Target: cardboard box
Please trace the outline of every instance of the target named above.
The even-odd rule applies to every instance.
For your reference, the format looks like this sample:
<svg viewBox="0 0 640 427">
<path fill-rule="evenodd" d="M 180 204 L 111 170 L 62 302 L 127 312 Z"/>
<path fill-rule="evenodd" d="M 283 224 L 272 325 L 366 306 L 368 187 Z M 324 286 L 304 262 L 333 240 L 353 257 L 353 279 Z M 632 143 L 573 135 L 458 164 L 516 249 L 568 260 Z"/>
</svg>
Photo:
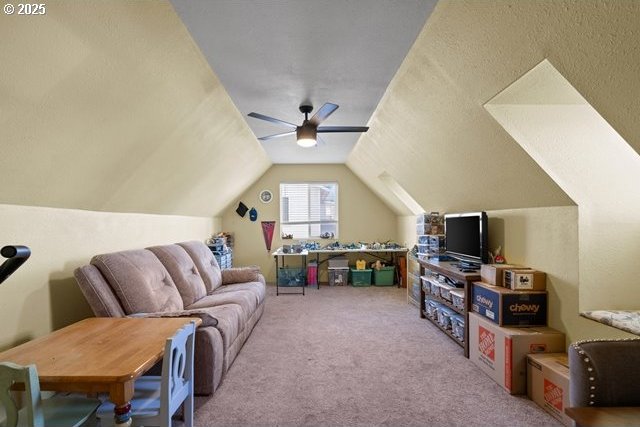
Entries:
<svg viewBox="0 0 640 427">
<path fill-rule="evenodd" d="M 469 342 L 470 360 L 510 394 L 524 394 L 528 391 L 526 385 L 527 375 L 526 356 L 530 353 L 557 353 L 565 350 L 565 337 L 563 333 L 547 327 L 523 328 L 509 328 L 499 327 L 487 319 L 475 313 L 469 313 Z"/>
<path fill-rule="evenodd" d="M 508 269 L 503 271 L 503 284 L 505 288 L 509 288 L 513 290 L 540 290 L 542 291 L 546 289 L 546 273 L 531 269 Z"/>
<path fill-rule="evenodd" d="M 547 324 L 547 291 L 517 291 L 480 282 L 474 282 L 472 288 L 472 297 L 471 306 L 473 311 L 489 319 L 500 326 L 543 326 Z"/>
<path fill-rule="evenodd" d="M 569 404 L 569 370 L 567 357 L 567 353 L 546 353 L 544 354 L 529 354 L 527 357 L 527 393 L 528 397 L 553 416 L 567 426 L 573 426 L 571 418 L 566 415 L 564 410 Z"/>
<path fill-rule="evenodd" d="M 519 266 L 512 264 L 482 264 L 481 266 L 480 273 L 482 282 L 498 286 L 503 286 L 503 272 L 508 269 L 516 268 L 520 268 L 524 269 L 527 268 L 523 266 Z"/>
</svg>

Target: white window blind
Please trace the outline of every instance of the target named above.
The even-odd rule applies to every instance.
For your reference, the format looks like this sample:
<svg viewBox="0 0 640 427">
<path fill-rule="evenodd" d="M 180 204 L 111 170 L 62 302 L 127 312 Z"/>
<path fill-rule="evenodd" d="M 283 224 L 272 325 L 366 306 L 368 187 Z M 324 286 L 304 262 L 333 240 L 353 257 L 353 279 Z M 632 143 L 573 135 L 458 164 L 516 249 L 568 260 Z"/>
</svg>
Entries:
<svg viewBox="0 0 640 427">
<path fill-rule="evenodd" d="M 318 238 L 324 234 L 333 235 L 334 238 L 338 238 L 338 184 L 334 182 L 304 182 L 300 183 L 280 183 L 280 226 L 282 234 L 292 234 L 295 239 Z"/>
</svg>

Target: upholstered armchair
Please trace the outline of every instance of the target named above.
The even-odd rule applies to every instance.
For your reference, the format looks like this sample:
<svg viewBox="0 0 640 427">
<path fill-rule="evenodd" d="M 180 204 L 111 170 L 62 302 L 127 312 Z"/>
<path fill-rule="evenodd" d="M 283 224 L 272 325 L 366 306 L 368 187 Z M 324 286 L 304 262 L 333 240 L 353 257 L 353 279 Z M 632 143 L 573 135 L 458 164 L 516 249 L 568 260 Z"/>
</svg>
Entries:
<svg viewBox="0 0 640 427">
<path fill-rule="evenodd" d="M 590 406 L 601 407 L 640 407 L 640 338 L 636 339 L 602 340 L 592 340 L 576 342 L 569 346 L 570 387 L 570 407 L 586 407 Z"/>
</svg>

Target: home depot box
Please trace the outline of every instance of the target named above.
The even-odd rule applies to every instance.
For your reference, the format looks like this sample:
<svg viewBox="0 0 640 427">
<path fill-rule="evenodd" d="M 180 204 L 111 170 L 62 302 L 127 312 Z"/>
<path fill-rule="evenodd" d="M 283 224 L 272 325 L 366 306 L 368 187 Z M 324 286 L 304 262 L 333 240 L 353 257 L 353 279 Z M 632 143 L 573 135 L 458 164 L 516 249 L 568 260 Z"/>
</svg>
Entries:
<svg viewBox="0 0 640 427">
<path fill-rule="evenodd" d="M 482 282 L 498 286 L 503 286 L 503 272 L 508 269 L 523 268 L 527 268 L 523 266 L 519 266 L 512 264 L 482 264 L 481 266 L 480 273 Z"/>
<path fill-rule="evenodd" d="M 547 324 L 547 291 L 517 291 L 480 282 L 474 282 L 472 289 L 472 310 L 489 319 L 500 326 L 543 326 Z"/>
<path fill-rule="evenodd" d="M 499 327 L 489 320 L 475 313 L 469 313 L 469 342 L 470 360 L 484 372 L 511 394 L 525 394 L 527 390 L 526 385 L 526 355 L 530 353 L 561 352 L 565 350 L 565 337 L 563 333 L 547 327 L 513 328 Z"/>
<path fill-rule="evenodd" d="M 503 286 L 515 290 L 540 290 L 542 291 L 546 289 L 546 273 L 531 269 L 519 269 L 508 269 L 503 271 Z"/>
<path fill-rule="evenodd" d="M 568 362 L 566 353 L 545 353 L 543 354 L 529 354 L 527 357 L 527 393 L 528 397 L 564 424 L 568 426 L 573 426 L 572 420 L 565 414 L 564 410 L 569 403 L 569 373 Z"/>
</svg>

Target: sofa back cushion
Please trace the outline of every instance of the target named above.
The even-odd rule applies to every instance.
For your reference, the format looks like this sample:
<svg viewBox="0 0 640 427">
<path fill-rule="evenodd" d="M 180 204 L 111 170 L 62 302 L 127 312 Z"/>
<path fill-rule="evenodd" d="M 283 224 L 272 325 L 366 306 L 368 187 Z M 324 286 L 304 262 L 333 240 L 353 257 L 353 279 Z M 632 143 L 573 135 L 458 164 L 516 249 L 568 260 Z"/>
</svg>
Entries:
<svg viewBox="0 0 640 427">
<path fill-rule="evenodd" d="M 91 264 L 97 267 L 110 285 L 119 300 L 126 314 L 144 312 L 175 311 L 182 310 L 184 306 L 180 295 L 174 283 L 166 269 L 153 253 L 144 249 L 98 255 L 92 258 Z"/>
<path fill-rule="evenodd" d="M 117 298 L 101 273 L 94 265 L 86 265 L 75 269 L 74 275 L 84 296 L 91 307 L 96 317 L 124 317 L 125 314 Z"/>
<path fill-rule="evenodd" d="M 182 298 L 183 304 L 186 308 L 208 294 L 203 280 L 199 272 L 192 259 L 182 247 L 174 244 L 146 248 L 154 253 L 167 270 L 174 282 Z"/>
<path fill-rule="evenodd" d="M 221 286 L 222 282 L 221 271 L 217 262 L 211 251 L 203 242 L 197 241 L 190 241 L 188 242 L 177 243 L 187 252 L 194 262 L 206 286 L 207 294 L 211 294 L 216 289 Z"/>
</svg>

